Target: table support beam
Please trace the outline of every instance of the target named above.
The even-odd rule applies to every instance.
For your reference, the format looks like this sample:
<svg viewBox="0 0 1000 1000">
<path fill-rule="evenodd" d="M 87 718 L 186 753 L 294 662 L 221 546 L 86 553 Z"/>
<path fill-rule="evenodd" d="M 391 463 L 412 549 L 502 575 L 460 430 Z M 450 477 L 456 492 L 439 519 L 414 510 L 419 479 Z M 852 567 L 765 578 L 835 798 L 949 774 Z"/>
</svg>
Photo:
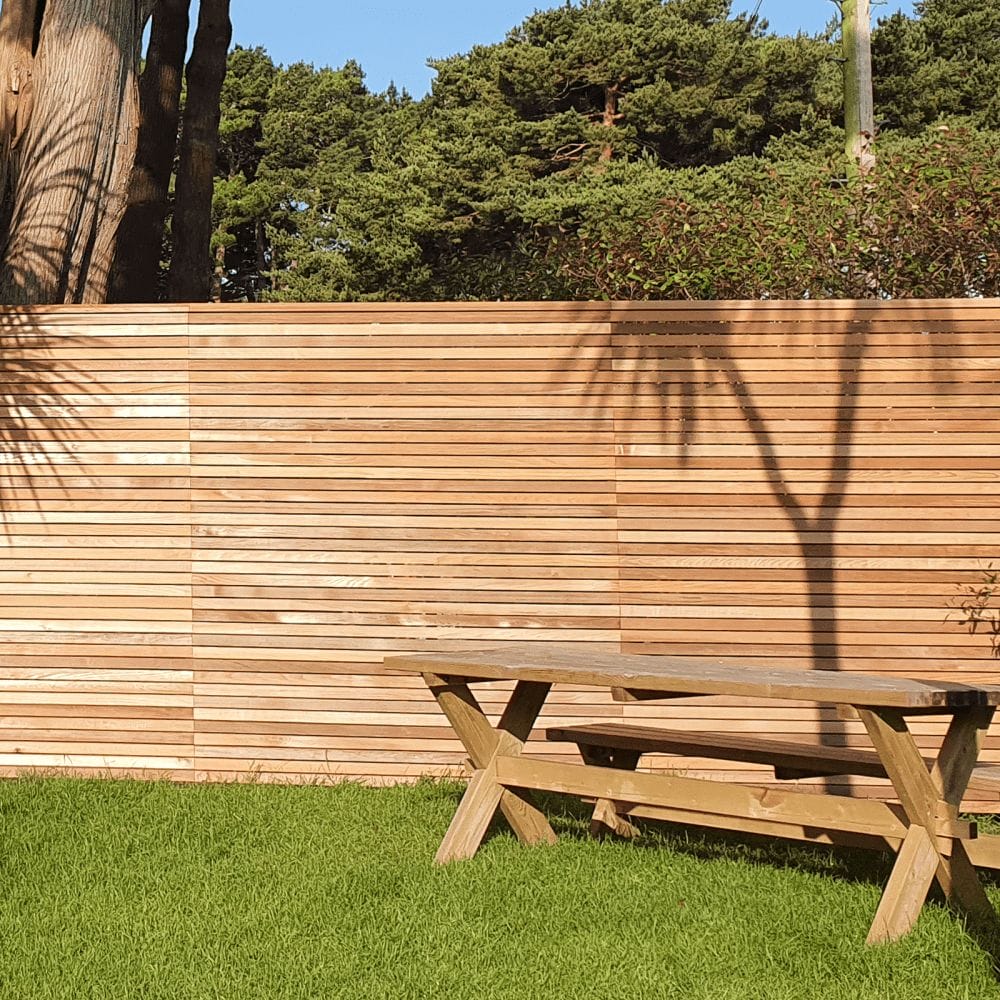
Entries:
<svg viewBox="0 0 1000 1000">
<path fill-rule="evenodd" d="M 600 797 L 596 802 L 592 816 L 590 830 L 591 835 L 600 839 L 609 836 L 616 836 L 626 839 L 635 839 L 639 834 L 639 829 L 625 819 L 615 801 Z M 609 750 L 599 747 L 581 746 L 580 751 L 586 764 L 599 767 L 607 767 L 623 770 L 636 771 L 641 755 L 638 751 L 628 750 Z"/>
<path fill-rule="evenodd" d="M 902 841 L 908 830 L 906 816 L 898 806 L 872 799 L 861 799 L 722 782 L 664 774 L 652 774 L 516 756 L 498 756 L 495 761 L 498 781 L 508 788 L 538 789 L 605 800 L 621 805 L 627 814 L 635 806 L 662 807 L 705 817 L 702 825 L 713 826 L 712 817 L 727 817 L 769 824 L 775 833 L 779 826 L 824 830 L 831 829 Z M 967 826 L 945 828 L 953 833 L 972 833 Z"/>
</svg>

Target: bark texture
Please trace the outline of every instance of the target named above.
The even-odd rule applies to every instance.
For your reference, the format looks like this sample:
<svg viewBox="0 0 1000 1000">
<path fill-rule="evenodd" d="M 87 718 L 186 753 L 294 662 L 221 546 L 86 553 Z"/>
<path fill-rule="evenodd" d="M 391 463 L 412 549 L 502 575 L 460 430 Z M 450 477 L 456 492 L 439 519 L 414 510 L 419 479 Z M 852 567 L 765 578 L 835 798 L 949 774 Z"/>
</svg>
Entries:
<svg viewBox="0 0 1000 1000">
<path fill-rule="evenodd" d="M 34 43 L 37 19 L 41 13 L 40 0 L 4 0 L 0 13 L 0 226 L 5 232 L 10 212 L 10 193 L 17 180 L 14 165 L 14 154 L 30 120 L 33 101 L 33 77 Z"/>
<path fill-rule="evenodd" d="M 138 105 L 137 72 L 142 31 L 155 0 L 37 0 L 34 55 L 30 65 L 30 117 L 25 121 L 23 98 L 16 101 L 9 168 L 10 209 L 0 255 L 0 302 L 16 304 L 105 301 L 116 230 L 125 208 L 128 177 L 134 160 Z M 3 51 L 0 78 L 8 91 L 12 77 L 23 78 L 24 41 L 15 46 L 16 60 Z M 30 4 L 14 1 L 20 12 L 21 40 Z"/>
<path fill-rule="evenodd" d="M 180 97 L 188 33 L 190 0 L 160 0 L 154 13 L 145 66 L 139 82 L 140 119 L 136 155 L 129 183 L 126 211 L 119 228 L 108 298 L 113 302 L 155 302 L 158 297 L 158 279 L 164 228 L 168 207 L 169 187 L 177 144 Z"/>
<path fill-rule="evenodd" d="M 173 220 L 174 244 L 168 282 L 168 298 L 176 302 L 204 302 L 210 299 L 214 265 L 210 251 L 212 228 L 212 200 L 218 144 L 220 113 L 220 97 L 226 71 L 228 50 L 232 32 L 229 0 L 201 0 L 198 25 L 191 57 L 187 69 L 187 102 L 184 113 Z"/>
<path fill-rule="evenodd" d="M 846 150 L 849 176 L 853 178 L 866 177 L 875 167 L 874 140 L 875 135 L 871 43 L 871 0 L 845 0 L 842 4 L 842 37 L 845 75 L 844 82 Z"/>
<path fill-rule="evenodd" d="M 603 127 L 610 130 L 624 117 L 619 111 L 619 100 L 622 94 L 621 83 L 614 83 L 605 87 L 605 106 L 601 121 Z M 606 163 L 612 160 L 614 152 L 613 144 L 606 142 L 602 147 L 600 155 L 600 161 Z"/>
</svg>

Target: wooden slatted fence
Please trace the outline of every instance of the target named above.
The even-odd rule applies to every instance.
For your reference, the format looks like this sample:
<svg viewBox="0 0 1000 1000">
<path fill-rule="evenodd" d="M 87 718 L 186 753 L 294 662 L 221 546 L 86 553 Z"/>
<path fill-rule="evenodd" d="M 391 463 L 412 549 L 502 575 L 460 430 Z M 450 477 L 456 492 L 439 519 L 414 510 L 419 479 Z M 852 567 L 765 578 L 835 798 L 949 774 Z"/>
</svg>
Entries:
<svg viewBox="0 0 1000 1000">
<path fill-rule="evenodd" d="M 969 635 L 950 606 L 1000 553 L 1000 302 L 945 301 L 890 303 L 499 304 L 61 308 L 13 311 L 0 317 L 0 441 L 3 447 L 0 540 L 0 774 L 40 768 L 181 778 L 394 781 L 461 771 L 461 753 L 421 685 L 379 669 L 386 653 L 456 648 L 526 637 L 633 651 L 732 655 L 759 662 L 998 681 L 987 635 Z M 548 725 L 598 717 L 669 721 L 674 727 L 812 735 L 837 743 L 864 742 L 858 727 L 810 706 L 780 708 L 729 701 L 621 706 L 591 691 L 560 691 L 543 719 Z M 929 746 L 941 733 L 934 720 L 918 724 Z M 485 699 L 499 707 L 499 685 Z"/>
</svg>

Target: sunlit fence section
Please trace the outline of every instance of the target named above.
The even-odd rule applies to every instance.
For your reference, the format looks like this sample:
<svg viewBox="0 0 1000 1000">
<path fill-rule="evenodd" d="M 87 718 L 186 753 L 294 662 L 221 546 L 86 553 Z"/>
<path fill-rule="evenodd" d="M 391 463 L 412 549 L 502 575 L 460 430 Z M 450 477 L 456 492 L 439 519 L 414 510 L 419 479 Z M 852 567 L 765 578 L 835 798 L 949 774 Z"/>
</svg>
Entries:
<svg viewBox="0 0 1000 1000">
<path fill-rule="evenodd" d="M 24 769 L 72 767 L 85 773 L 190 773 L 194 767 L 193 720 L 191 509 L 187 314 L 185 310 L 145 308 L 140 312 L 117 309 L 64 309 L 0 312 L 0 674 L 0 766 L 5 774 Z"/>
<path fill-rule="evenodd" d="M 460 760 L 446 724 L 418 679 L 379 677 L 381 659 L 388 651 L 502 642 L 513 636 L 617 645 L 619 640 L 613 414 L 596 396 L 595 376 L 610 370 L 610 324 L 606 307 L 381 307 L 206 310 L 191 315 L 191 382 L 194 521 L 194 650 L 197 672 L 195 720 L 199 773 L 220 777 L 240 774 L 252 764 L 268 775 L 362 776 L 388 780 L 449 771 Z M 594 710 L 566 693 L 557 704 L 567 717 Z"/>
<path fill-rule="evenodd" d="M 392 781 L 462 772 L 462 755 L 423 688 L 381 672 L 386 653 L 463 647 L 527 638 L 634 651 L 737 657 L 749 662 L 1000 681 L 987 623 L 973 635 L 962 623 L 963 596 L 1000 557 L 1000 303 L 991 300 L 876 303 L 408 304 L 59 309 L 9 313 L 2 318 L 0 593 L 0 768 L 6 774 L 40 768 L 181 778 Z M 627 716 L 703 728 L 863 742 L 858 725 L 829 711 L 706 701 L 623 705 L 567 689 L 553 699 L 544 723 Z M 917 725 L 928 746 L 941 734 L 932 718 Z"/>
</svg>

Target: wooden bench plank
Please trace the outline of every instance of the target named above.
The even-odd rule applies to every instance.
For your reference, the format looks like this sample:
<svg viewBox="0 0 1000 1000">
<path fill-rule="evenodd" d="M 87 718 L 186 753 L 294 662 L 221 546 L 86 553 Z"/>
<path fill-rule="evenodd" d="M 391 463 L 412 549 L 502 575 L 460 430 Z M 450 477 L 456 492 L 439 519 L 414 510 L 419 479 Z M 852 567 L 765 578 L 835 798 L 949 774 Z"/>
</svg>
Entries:
<svg viewBox="0 0 1000 1000">
<path fill-rule="evenodd" d="M 693 732 L 617 723 L 598 723 L 575 726 L 551 727 L 545 731 L 548 741 L 574 743 L 579 746 L 641 753 L 662 753 L 773 766 L 777 778 L 785 780 L 846 774 L 887 779 L 885 768 L 874 751 L 716 732 Z M 981 765 L 975 769 L 968 788 L 982 791 L 1000 791 L 1000 766 Z M 930 758 L 925 758 L 928 768 L 934 763 Z"/>
<path fill-rule="evenodd" d="M 716 732 L 693 732 L 625 724 L 608 723 L 549 728 L 546 732 L 547 740 L 619 750 L 632 750 L 641 753 L 663 753 L 757 764 L 817 775 L 853 774 L 871 777 L 886 778 L 885 769 L 874 752 Z"/>
</svg>

